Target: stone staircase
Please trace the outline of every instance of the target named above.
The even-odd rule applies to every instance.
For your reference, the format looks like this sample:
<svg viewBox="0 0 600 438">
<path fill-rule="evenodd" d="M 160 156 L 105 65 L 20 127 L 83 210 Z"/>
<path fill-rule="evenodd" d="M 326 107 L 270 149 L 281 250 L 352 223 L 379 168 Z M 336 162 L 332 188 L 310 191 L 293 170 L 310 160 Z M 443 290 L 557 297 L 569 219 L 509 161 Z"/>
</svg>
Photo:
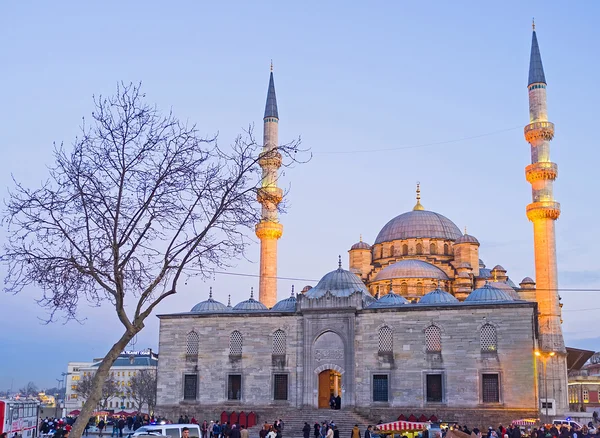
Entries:
<svg viewBox="0 0 600 438">
<path fill-rule="evenodd" d="M 369 420 L 350 410 L 338 410 L 305 408 L 301 409 L 292 408 L 284 410 L 271 410 L 260 413 L 259 422 L 260 424 L 249 429 L 251 438 L 256 438 L 265 421 L 271 425 L 276 419 L 282 419 L 284 423 L 283 438 L 302 438 L 303 434 L 302 430 L 306 421 L 311 427 L 310 438 L 314 438 L 314 423 L 318 421 L 320 425 L 324 421 L 334 422 L 340 432 L 340 438 L 350 438 L 351 431 L 355 424 L 358 424 L 362 437 L 366 428 L 370 424 Z"/>
</svg>

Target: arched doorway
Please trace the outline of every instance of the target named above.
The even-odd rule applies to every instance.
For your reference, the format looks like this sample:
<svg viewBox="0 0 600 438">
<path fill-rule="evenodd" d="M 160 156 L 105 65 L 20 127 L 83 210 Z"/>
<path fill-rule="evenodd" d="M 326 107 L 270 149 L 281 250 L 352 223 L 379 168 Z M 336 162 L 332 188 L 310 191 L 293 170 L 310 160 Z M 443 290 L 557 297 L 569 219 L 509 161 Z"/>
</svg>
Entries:
<svg viewBox="0 0 600 438">
<path fill-rule="evenodd" d="M 330 399 L 332 395 L 336 397 L 341 394 L 342 382 L 342 377 L 340 373 L 331 369 L 327 369 L 319 373 L 318 378 L 319 385 L 318 388 L 318 408 L 330 408 Z"/>
</svg>

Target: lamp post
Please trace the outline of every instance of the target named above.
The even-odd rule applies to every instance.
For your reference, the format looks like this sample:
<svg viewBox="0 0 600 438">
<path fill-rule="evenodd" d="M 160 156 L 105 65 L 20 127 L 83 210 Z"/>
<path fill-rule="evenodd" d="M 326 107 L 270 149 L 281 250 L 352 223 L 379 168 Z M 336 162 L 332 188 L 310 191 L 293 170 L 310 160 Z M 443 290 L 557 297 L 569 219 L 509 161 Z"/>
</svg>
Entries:
<svg viewBox="0 0 600 438">
<path fill-rule="evenodd" d="M 543 365 L 544 394 L 545 400 L 545 424 L 548 424 L 549 417 L 548 412 L 548 399 L 547 376 L 547 362 L 549 358 L 555 356 L 555 351 L 545 352 L 537 350 L 536 349 L 535 354 L 536 358 L 537 357 L 542 361 Z"/>
</svg>

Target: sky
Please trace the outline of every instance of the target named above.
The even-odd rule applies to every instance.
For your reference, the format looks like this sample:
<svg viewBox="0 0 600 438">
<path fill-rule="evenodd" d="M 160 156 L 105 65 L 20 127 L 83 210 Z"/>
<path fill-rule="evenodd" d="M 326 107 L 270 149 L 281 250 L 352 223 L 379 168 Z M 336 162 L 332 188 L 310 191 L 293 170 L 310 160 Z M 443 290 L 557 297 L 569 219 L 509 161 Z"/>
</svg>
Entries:
<svg viewBox="0 0 600 438">
<path fill-rule="evenodd" d="M 533 16 L 547 79 L 549 120 L 555 123 L 556 135 L 550 146 L 553 160 L 560 167 L 554 193 L 563 210 L 556 227 L 560 289 L 562 295 L 565 339 L 569 346 L 600 350 L 597 316 L 600 312 L 600 293 L 580 290 L 600 288 L 600 268 L 596 252 L 600 238 L 597 169 L 600 158 L 596 132 L 600 92 L 597 86 L 600 4 L 594 1 L 418 2 L 350 2 L 346 1 L 260 2 L 132 1 L 3 2 L 0 18 L 0 123 L 1 129 L 0 196 L 5 199 L 13 178 L 31 187 L 40 186 L 52 161 L 52 142 L 72 144 L 83 117 L 91 115 L 93 95 L 114 93 L 117 81 L 141 81 L 148 101 L 184 120 L 197 123 L 202 133 L 218 135 L 221 144 L 228 144 L 251 123 L 260 137 L 271 58 L 273 62 L 280 118 L 280 143 L 302 137 L 302 145 L 313 153 L 311 162 L 285 171 L 281 181 L 289 192 L 287 213 L 281 217 L 285 232 L 279 243 L 279 277 L 278 288 L 279 300 L 288 297 L 293 284 L 298 290 L 336 268 L 339 254 L 347 268 L 347 251 L 361 236 L 370 244 L 388 220 L 414 207 L 416 181 L 420 181 L 424 208 L 443 214 L 481 241 L 480 256 L 489 268 L 501 263 L 516 283 L 526 276 L 534 277 L 532 230 L 524 209 L 532 198 L 523 170 L 530 161 L 530 148 L 522 134 L 528 121 L 527 78 Z M 16 388 L 32 380 L 40 387 L 56 386 L 69 361 L 85 361 L 104 356 L 121 331 L 111 306 L 81 308 L 81 322 L 44 324 L 45 310 L 35 303 L 41 292 L 30 287 L 18 295 L 0 294 L 0 349 L 5 357 L 0 364 L 0 389 Z M 186 311 L 207 297 L 211 285 L 217 300 L 236 303 L 248 298 L 251 286 L 258 291 L 258 277 L 218 274 L 206 281 L 191 280 L 158 308 L 157 314 Z M 256 242 L 229 273 L 257 275 L 259 247 Z M 158 319 L 151 315 L 134 348 L 158 348 Z"/>
</svg>

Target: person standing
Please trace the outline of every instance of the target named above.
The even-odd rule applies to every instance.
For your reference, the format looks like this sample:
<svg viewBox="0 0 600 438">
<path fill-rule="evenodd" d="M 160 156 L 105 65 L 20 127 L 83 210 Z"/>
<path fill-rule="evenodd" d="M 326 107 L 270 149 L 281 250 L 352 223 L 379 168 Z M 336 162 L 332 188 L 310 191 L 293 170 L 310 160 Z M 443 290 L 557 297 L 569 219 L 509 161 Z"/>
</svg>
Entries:
<svg viewBox="0 0 600 438">
<path fill-rule="evenodd" d="M 119 433 L 119 438 L 122 438 L 123 436 L 123 430 L 125 426 L 125 421 L 122 417 L 118 419 L 117 424 L 118 429 Z"/>
<path fill-rule="evenodd" d="M 357 423 L 355 425 L 352 430 L 351 434 L 351 438 L 361 438 L 360 430 Z"/>
<path fill-rule="evenodd" d="M 104 428 L 105 428 L 105 423 L 103 419 L 101 419 L 98 423 L 99 437 L 102 437 Z"/>
<path fill-rule="evenodd" d="M 333 427 L 328 427 L 326 435 L 326 438 L 333 438 L 334 436 L 334 432 Z"/>
<path fill-rule="evenodd" d="M 240 433 L 240 437 L 243 438 L 249 438 L 249 432 L 245 426 L 241 426 Z"/>
<path fill-rule="evenodd" d="M 320 427 L 318 422 L 315 422 L 314 426 L 314 438 L 318 438 L 320 434 Z"/>
<path fill-rule="evenodd" d="M 204 420 L 201 426 L 201 438 L 207 438 L 208 430 L 208 425 L 207 420 Z"/>
<path fill-rule="evenodd" d="M 304 423 L 303 432 L 303 438 L 309 438 L 310 436 L 311 427 L 310 426 L 307 422 Z"/>
<path fill-rule="evenodd" d="M 372 426 L 370 425 L 368 425 L 367 429 L 366 429 L 364 434 L 364 438 L 371 438 L 371 434 Z"/>
</svg>

